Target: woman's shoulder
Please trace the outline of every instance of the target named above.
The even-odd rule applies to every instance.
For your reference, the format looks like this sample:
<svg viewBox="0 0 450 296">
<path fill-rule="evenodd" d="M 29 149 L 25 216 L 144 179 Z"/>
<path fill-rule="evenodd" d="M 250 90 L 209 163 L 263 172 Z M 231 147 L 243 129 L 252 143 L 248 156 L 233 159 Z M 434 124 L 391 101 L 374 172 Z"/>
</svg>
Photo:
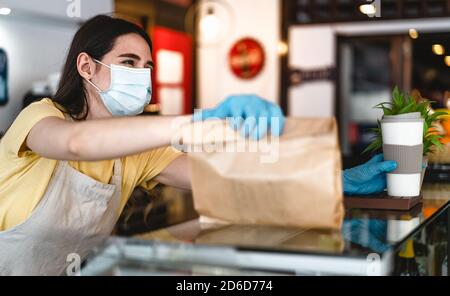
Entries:
<svg viewBox="0 0 450 296">
<path fill-rule="evenodd" d="M 38 121 L 46 117 L 58 117 L 64 119 L 64 113 L 50 98 L 44 98 L 39 101 L 34 102 L 23 109 L 18 115 L 13 123 L 13 126 L 19 124 L 33 125 Z"/>
<path fill-rule="evenodd" d="M 64 119 L 64 115 L 63 111 L 59 108 L 57 106 L 52 100 L 48 98 L 44 98 L 39 101 L 34 102 L 23 109 L 18 115 L 12 124 L 10 129 L 14 129 L 16 127 L 20 127 L 21 130 L 29 130 L 36 123 L 40 120 L 46 117 L 58 117 Z"/>
<path fill-rule="evenodd" d="M 21 113 L 39 115 L 47 115 L 56 116 L 62 118 L 64 118 L 63 110 L 65 110 L 51 99 L 49 98 L 44 98 L 42 99 L 34 102 L 25 108 L 23 109 Z"/>
<path fill-rule="evenodd" d="M 22 110 L 8 129 L 0 143 L 0 154 L 12 156 L 19 157 L 21 152 L 25 148 L 24 144 L 28 134 L 35 124 L 42 119 L 48 117 L 55 117 L 64 118 L 63 112 L 57 108 L 51 99 L 46 98 L 31 104 Z"/>
</svg>

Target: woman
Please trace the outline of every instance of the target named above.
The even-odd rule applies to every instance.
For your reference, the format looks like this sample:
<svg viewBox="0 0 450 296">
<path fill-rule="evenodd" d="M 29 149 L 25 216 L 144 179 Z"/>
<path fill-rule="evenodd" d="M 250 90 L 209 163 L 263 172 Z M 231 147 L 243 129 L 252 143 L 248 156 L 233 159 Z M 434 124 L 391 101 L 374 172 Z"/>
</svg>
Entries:
<svg viewBox="0 0 450 296">
<path fill-rule="evenodd" d="M 174 117 L 151 117 L 133 116 L 141 113 L 151 98 L 151 70 L 153 66 L 151 55 L 152 42 L 144 31 L 132 23 L 106 16 L 97 16 L 85 23 L 76 34 L 70 48 L 57 93 L 53 99 L 44 99 L 29 106 L 20 113 L 0 143 L 0 274 L 55 275 L 63 273 L 67 257 L 77 253 L 83 259 L 92 248 L 109 235 L 134 188 L 138 186 L 150 189 L 159 182 L 181 188 L 190 189 L 190 178 L 186 155 L 169 147 L 172 135 L 171 123 Z M 194 116 L 194 120 L 203 120 L 212 117 L 221 118 L 232 117 L 242 119 L 242 134 L 258 139 L 263 136 L 270 127 L 273 134 L 278 135 L 282 132 L 284 121 L 283 114 L 278 106 L 254 96 L 231 96 L 213 109 L 202 111 Z M 384 182 L 381 158 L 371 164 L 377 171 L 365 172 L 366 167 L 353 169 L 344 181 L 353 186 L 351 190 L 357 194 L 359 185 L 369 181 Z M 184 116 L 185 120 L 190 121 L 193 116 Z M 282 124 L 275 127 L 273 119 Z M 268 123 L 259 119 L 269 117 Z M 361 181 L 361 171 L 365 179 Z"/>
</svg>

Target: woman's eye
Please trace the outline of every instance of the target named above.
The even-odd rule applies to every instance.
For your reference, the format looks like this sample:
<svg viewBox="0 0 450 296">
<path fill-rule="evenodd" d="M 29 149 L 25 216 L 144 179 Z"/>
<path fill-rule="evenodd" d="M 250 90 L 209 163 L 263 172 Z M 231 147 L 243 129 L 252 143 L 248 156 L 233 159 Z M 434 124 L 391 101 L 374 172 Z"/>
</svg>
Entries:
<svg viewBox="0 0 450 296">
<path fill-rule="evenodd" d="M 134 61 L 132 60 L 125 60 L 127 61 L 123 61 L 122 63 L 128 66 L 134 66 Z"/>
</svg>

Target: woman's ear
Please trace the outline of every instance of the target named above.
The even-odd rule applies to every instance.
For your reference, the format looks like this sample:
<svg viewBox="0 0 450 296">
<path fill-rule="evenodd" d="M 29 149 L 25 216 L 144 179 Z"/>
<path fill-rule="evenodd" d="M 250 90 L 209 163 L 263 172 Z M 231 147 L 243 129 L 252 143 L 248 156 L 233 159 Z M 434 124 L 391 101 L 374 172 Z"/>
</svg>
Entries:
<svg viewBox="0 0 450 296">
<path fill-rule="evenodd" d="M 82 77 L 87 80 L 90 80 L 95 73 L 96 71 L 96 64 L 89 55 L 84 52 L 83 52 L 78 55 L 77 60 L 77 69 L 81 77 Z"/>
</svg>

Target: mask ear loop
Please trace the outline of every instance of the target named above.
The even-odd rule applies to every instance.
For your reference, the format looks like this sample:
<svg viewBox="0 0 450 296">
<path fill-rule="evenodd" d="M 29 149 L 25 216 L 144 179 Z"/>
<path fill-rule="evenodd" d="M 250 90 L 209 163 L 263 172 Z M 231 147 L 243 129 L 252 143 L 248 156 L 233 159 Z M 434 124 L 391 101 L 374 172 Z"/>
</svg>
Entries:
<svg viewBox="0 0 450 296">
<path fill-rule="evenodd" d="M 96 59 L 93 59 L 94 61 L 110 69 L 111 69 L 111 67 Z"/>
<path fill-rule="evenodd" d="M 91 81 L 87 79 L 84 80 L 86 81 L 90 84 L 100 93 L 104 92 L 103 91 Z"/>
<path fill-rule="evenodd" d="M 87 79 L 84 79 L 89 83 L 100 93 L 104 92 L 103 91 L 91 81 Z M 111 67 L 107 65 L 96 59 L 93 59 L 93 61 L 109 68 L 110 70 L 111 68 Z"/>
</svg>

